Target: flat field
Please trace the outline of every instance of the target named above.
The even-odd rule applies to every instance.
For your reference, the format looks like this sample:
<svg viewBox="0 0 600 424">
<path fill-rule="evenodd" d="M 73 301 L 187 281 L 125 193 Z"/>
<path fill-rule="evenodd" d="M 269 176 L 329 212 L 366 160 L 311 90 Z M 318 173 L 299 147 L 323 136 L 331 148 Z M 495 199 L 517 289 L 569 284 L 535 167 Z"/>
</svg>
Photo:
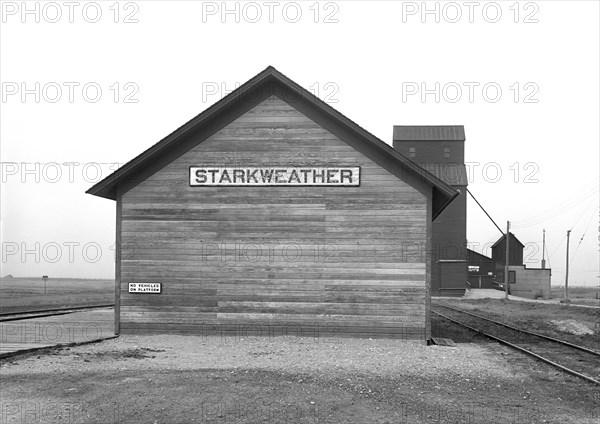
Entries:
<svg viewBox="0 0 600 424">
<path fill-rule="evenodd" d="M 8 313 L 81 306 L 106 305 L 114 303 L 114 281 L 105 279 L 91 279 L 49 278 L 46 284 L 46 293 L 44 293 L 44 281 L 40 278 L 23 278 L 5 277 L 0 279 L 0 313 Z"/>
<path fill-rule="evenodd" d="M 596 306 L 600 306 L 600 288 L 596 287 L 582 286 L 570 286 L 568 290 L 569 299 L 570 299 L 572 303 Z M 564 286 L 551 286 L 551 299 L 564 299 Z"/>
</svg>

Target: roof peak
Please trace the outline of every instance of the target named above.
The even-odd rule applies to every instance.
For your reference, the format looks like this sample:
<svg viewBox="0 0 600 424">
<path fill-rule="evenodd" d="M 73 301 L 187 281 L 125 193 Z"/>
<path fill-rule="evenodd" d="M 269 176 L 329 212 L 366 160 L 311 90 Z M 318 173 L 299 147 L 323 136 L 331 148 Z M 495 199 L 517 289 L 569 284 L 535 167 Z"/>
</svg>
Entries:
<svg viewBox="0 0 600 424">
<path fill-rule="evenodd" d="M 408 178 L 425 183 L 433 187 L 433 217 L 437 216 L 453 198 L 459 194 L 456 190 L 406 157 L 319 98 L 283 74 L 270 64 L 269 66 L 164 138 L 89 189 L 87 193 L 115 200 L 122 194 L 160 169 L 167 163 L 203 141 L 273 93 L 345 141 L 362 151 L 368 151 L 371 158 L 381 166 L 387 167 L 400 178 Z"/>
<path fill-rule="evenodd" d="M 493 244 L 492 248 L 496 247 L 498 245 L 503 241 L 506 239 L 506 234 L 504 234 Z M 510 236 L 516 240 L 522 246 L 524 246 L 522 242 L 511 232 L 509 231 Z"/>
</svg>

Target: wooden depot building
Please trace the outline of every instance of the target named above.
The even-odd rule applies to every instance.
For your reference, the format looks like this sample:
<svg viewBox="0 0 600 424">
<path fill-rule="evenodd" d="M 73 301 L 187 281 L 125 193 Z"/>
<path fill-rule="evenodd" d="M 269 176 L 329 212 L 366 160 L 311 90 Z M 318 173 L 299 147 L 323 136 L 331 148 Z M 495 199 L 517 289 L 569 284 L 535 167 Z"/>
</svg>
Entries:
<svg viewBox="0 0 600 424">
<path fill-rule="evenodd" d="M 432 222 L 457 195 L 457 191 L 273 68 L 269 67 L 88 190 L 88 193 L 116 201 L 116 232 L 117 248 L 115 300 L 115 333 L 141 333 L 291 335 L 315 337 L 350 336 L 430 340 L 431 238 Z"/>
</svg>

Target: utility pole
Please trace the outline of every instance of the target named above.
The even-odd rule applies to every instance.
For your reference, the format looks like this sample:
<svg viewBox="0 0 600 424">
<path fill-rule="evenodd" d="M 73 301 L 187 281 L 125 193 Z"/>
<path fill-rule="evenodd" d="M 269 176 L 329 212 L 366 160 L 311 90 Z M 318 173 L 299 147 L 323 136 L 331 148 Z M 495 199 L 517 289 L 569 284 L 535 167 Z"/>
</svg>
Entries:
<svg viewBox="0 0 600 424">
<path fill-rule="evenodd" d="M 566 259 L 566 265 L 565 286 L 565 299 L 568 300 L 568 283 L 569 263 L 569 239 L 571 230 L 567 230 L 567 238 Z"/>
<path fill-rule="evenodd" d="M 508 299 L 509 287 L 509 237 L 510 223 L 508 220 L 507 222 L 506 238 L 505 249 L 506 249 L 505 256 L 505 273 L 504 277 L 505 291 L 505 299 Z"/>
<path fill-rule="evenodd" d="M 543 242 L 542 257 L 541 268 L 544 269 L 545 269 L 545 229 L 543 229 Z"/>
</svg>

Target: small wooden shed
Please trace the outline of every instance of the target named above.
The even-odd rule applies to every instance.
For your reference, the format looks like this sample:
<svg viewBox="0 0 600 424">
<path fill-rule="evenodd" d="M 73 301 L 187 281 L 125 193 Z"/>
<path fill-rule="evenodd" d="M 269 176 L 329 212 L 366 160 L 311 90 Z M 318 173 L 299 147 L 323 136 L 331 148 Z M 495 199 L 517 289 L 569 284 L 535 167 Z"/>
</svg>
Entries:
<svg viewBox="0 0 600 424">
<path fill-rule="evenodd" d="M 509 232 L 510 239 L 509 240 L 509 265 L 516 265 L 520 266 L 523 265 L 523 258 L 524 246 L 516 237 L 512 232 Z M 504 265 L 506 262 L 506 235 L 502 235 L 492 246 L 492 259 L 497 263 Z"/>
<path fill-rule="evenodd" d="M 116 201 L 116 239 L 117 243 L 115 333 L 153 333 L 216 334 L 233 336 L 290 334 L 314 337 L 329 337 L 342 335 L 430 340 L 431 222 L 452 200 L 458 192 L 270 66 L 86 192 Z"/>
</svg>

